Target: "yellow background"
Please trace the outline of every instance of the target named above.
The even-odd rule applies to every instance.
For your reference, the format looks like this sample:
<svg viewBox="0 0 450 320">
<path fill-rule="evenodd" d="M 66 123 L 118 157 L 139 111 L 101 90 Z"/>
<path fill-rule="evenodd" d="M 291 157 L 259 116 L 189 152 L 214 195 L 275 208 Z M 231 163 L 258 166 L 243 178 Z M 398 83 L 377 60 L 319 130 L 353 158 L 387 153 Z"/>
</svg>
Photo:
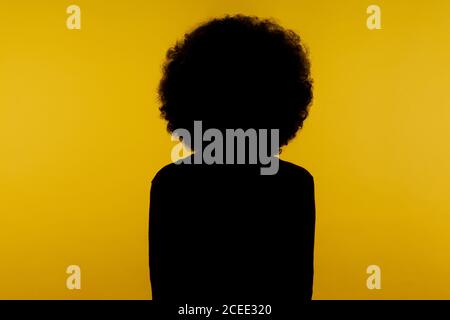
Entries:
<svg viewBox="0 0 450 320">
<path fill-rule="evenodd" d="M 195 0 L 111 1 L 17 1 L 1 1 L 0 11 L 0 298 L 53 299 L 147 299 L 151 298 L 147 262 L 147 237 L 149 184 L 156 171 L 170 160 L 171 141 L 158 115 L 156 90 L 166 49 L 194 26 L 208 18 L 227 13 L 241 13 L 275 18 L 283 25 L 299 32 L 310 49 L 315 83 L 315 99 L 311 115 L 299 137 L 285 149 L 282 157 L 305 167 L 315 176 L 317 209 L 315 299 L 450 298 L 450 150 L 450 99 L 448 87 L 450 82 L 450 2 L 444 0 L 414 1 L 407 0 L 375 1 L 238 0 L 204 1 Z M 375 2 L 382 10 L 382 30 L 370 31 L 366 28 L 366 8 Z M 378 264 L 382 271 L 382 290 L 369 291 L 366 287 L 366 266 Z M 66 290 L 66 267 L 71 264 L 81 265 L 82 290 Z M 74 3 L 81 7 L 82 30 L 66 29 L 66 8 Z"/>
</svg>

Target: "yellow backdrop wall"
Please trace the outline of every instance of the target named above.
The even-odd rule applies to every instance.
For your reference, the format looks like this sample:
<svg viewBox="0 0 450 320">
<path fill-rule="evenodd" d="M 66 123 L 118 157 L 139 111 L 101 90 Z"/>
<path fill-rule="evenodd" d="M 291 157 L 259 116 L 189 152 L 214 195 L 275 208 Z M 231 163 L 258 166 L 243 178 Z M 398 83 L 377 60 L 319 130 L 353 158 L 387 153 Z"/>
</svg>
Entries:
<svg viewBox="0 0 450 320">
<path fill-rule="evenodd" d="M 66 9 L 73 2 L 63 0 L 17 1 L 0 2 L 0 298 L 47 299 L 151 299 L 147 259 L 147 241 L 149 184 L 156 171 L 170 160 L 171 141 L 159 116 L 156 90 L 166 49 L 200 22 L 228 13 L 241 13 L 274 18 L 283 25 L 300 33 L 310 50 L 315 84 L 315 98 L 310 117 L 298 138 L 284 150 L 281 157 L 306 167 L 315 176 L 317 209 L 315 299 L 335 299 L 450 298 L 450 203 L 448 193 L 450 189 L 450 96 L 447 91 L 450 80 L 450 2 L 442 0 L 417 1 L 315 0 L 228 0 L 224 1 L 178 0 L 74 1 L 81 9 L 81 30 L 68 30 Z M 67 290 L 65 268 L 71 264 L 80 265 L 82 272 L 82 290 Z M 366 286 L 366 267 L 372 264 L 380 265 L 382 272 L 382 290 L 368 290 Z M 377 4 L 381 7 L 382 30 L 371 30 L 366 27 L 367 6 Z"/>
</svg>

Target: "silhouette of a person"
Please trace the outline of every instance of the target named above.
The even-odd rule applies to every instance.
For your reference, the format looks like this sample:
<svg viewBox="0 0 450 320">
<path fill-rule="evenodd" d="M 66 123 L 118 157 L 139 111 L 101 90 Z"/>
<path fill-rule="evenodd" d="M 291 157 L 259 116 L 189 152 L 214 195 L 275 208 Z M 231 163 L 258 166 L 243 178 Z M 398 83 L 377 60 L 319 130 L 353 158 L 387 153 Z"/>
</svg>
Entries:
<svg viewBox="0 0 450 320">
<path fill-rule="evenodd" d="M 302 167 L 280 160 L 278 171 L 275 175 L 260 175 L 261 164 L 169 164 L 159 171 L 152 181 L 150 204 L 149 246 L 151 282 L 154 300 L 175 301 L 254 301 L 261 302 L 276 298 L 308 300 L 312 297 L 315 217 L 314 188 L 313 177 Z M 237 15 L 212 20 L 196 28 L 168 51 L 159 90 L 162 117 L 168 122 L 168 132 L 184 127 L 194 136 L 193 121 L 202 121 L 204 128 L 217 128 L 223 132 L 228 128 L 278 129 L 280 146 L 286 145 L 297 133 L 307 116 L 312 97 L 312 83 L 307 55 L 298 35 L 267 19 Z"/>
</svg>

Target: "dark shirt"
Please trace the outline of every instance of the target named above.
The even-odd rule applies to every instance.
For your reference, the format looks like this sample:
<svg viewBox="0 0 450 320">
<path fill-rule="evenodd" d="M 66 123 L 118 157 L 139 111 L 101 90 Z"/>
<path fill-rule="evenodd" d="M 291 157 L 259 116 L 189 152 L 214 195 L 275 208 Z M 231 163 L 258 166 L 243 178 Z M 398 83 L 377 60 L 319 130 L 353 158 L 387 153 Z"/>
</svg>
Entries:
<svg viewBox="0 0 450 320">
<path fill-rule="evenodd" d="M 149 239 L 151 281 L 154 300 L 175 301 L 243 301 L 267 302 L 273 299 L 308 300 L 312 297 L 315 217 L 314 184 L 312 175 L 302 167 L 280 160 L 278 173 L 274 175 L 261 175 L 259 165 L 219 165 L 169 164 L 159 171 L 153 180 L 151 189 Z"/>
</svg>

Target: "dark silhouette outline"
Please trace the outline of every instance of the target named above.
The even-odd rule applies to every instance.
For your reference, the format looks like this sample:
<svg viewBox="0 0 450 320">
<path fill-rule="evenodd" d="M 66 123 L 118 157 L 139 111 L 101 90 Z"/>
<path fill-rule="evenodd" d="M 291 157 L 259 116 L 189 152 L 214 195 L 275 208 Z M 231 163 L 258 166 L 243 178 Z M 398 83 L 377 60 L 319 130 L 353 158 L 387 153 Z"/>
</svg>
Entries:
<svg viewBox="0 0 450 320">
<path fill-rule="evenodd" d="M 313 177 L 303 168 L 280 160 L 278 173 L 270 176 L 260 176 L 260 165 L 207 165 L 169 164 L 158 172 L 152 182 L 150 205 L 149 245 L 151 282 L 154 300 L 205 301 L 240 301 L 244 298 L 260 303 L 275 298 L 310 300 L 312 295 L 315 216 Z M 297 133 L 307 116 L 312 97 L 312 83 L 307 55 L 298 35 L 270 20 L 238 15 L 211 20 L 192 31 L 168 51 L 159 90 L 162 117 L 167 120 L 169 133 L 182 127 L 194 134 L 192 128 L 194 120 L 201 120 L 204 127 L 222 130 L 229 128 L 274 128 L 280 130 L 280 146 L 286 145 Z"/>
</svg>

